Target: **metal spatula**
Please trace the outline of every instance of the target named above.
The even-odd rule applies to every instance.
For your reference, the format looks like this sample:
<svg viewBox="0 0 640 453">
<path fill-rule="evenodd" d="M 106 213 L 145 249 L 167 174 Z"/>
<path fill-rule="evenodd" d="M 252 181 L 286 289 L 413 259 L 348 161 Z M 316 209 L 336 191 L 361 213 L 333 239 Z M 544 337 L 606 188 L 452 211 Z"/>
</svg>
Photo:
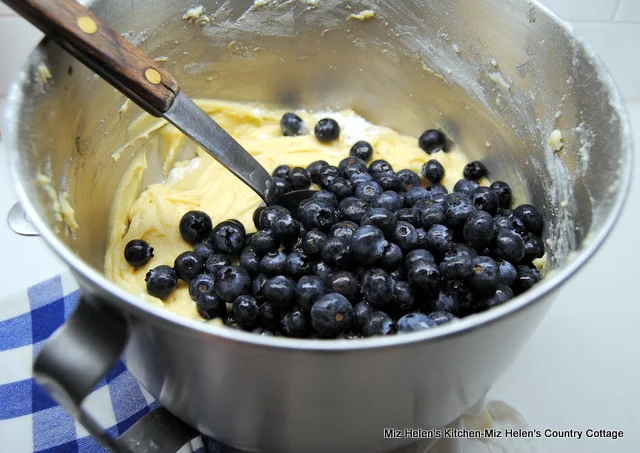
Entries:
<svg viewBox="0 0 640 453">
<path fill-rule="evenodd" d="M 149 113 L 157 117 L 163 117 L 197 143 L 214 158 L 251 188 L 268 204 L 278 203 L 292 210 L 302 201 L 314 193 L 308 190 L 294 192 L 281 196 L 268 172 L 234 139 L 184 94 L 175 78 L 91 12 L 73 0 L 1 0 L 42 31 L 50 38 Z"/>
</svg>

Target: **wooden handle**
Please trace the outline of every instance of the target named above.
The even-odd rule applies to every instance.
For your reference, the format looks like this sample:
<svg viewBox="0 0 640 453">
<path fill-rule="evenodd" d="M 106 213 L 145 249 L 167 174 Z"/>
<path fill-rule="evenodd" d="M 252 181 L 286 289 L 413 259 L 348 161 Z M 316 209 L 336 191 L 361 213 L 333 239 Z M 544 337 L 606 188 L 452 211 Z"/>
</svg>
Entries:
<svg viewBox="0 0 640 453">
<path fill-rule="evenodd" d="M 8 5 L 81 61 L 154 116 L 162 116 L 171 106 L 180 88 L 176 79 L 95 15 L 74 0 L 2 0 Z"/>
</svg>

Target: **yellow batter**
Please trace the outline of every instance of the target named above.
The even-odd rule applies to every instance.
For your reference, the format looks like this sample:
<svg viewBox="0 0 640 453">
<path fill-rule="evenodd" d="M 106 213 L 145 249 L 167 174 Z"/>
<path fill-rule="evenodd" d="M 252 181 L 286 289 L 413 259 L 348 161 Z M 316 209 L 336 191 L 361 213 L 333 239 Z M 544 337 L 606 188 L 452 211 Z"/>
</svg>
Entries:
<svg viewBox="0 0 640 453">
<path fill-rule="evenodd" d="M 208 213 L 215 224 L 226 219 L 234 218 L 240 220 L 249 232 L 255 231 L 251 215 L 261 201 L 257 195 L 203 151 L 198 150 L 198 158 L 173 164 L 176 154 L 188 141 L 179 131 L 165 122 L 144 114 L 130 126 L 130 135 L 136 139 L 158 133 L 163 143 L 162 150 L 166 155 L 166 170 L 172 169 L 164 183 L 150 185 L 140 193 L 141 179 L 147 164 L 145 153 L 141 153 L 135 157 L 129 170 L 123 177 L 113 207 L 109 241 L 105 262 L 105 272 L 107 277 L 126 290 L 150 302 L 192 319 L 201 319 L 188 292 L 188 285 L 180 281 L 175 292 L 165 302 L 146 293 L 145 275 L 149 269 L 161 265 L 172 265 L 176 256 L 192 247 L 180 237 L 178 226 L 183 213 L 192 210 L 200 210 Z M 441 162 L 446 172 L 443 183 L 450 191 L 456 181 L 462 178 L 463 167 L 469 161 L 458 149 L 429 155 L 417 146 L 417 137 L 403 136 L 389 128 L 372 125 L 352 111 L 310 113 L 303 111 L 296 112 L 307 124 L 307 135 L 286 138 L 280 131 L 279 122 L 286 111 L 265 106 L 205 100 L 196 103 L 237 140 L 270 172 L 280 164 L 305 167 L 313 161 L 322 160 L 337 166 L 340 161 L 349 155 L 349 149 L 357 140 L 367 140 L 374 148 L 373 159 L 386 159 L 396 171 L 407 168 L 419 173 L 424 163 L 433 158 Z M 126 262 L 123 255 L 124 246 L 132 239 L 144 239 L 154 248 L 154 256 L 146 266 L 136 269 Z M 318 141 L 312 133 L 317 120 L 330 116 L 339 123 L 341 130 L 339 139 L 326 145 Z M 113 157 L 118 158 L 123 149 L 119 149 Z"/>
</svg>

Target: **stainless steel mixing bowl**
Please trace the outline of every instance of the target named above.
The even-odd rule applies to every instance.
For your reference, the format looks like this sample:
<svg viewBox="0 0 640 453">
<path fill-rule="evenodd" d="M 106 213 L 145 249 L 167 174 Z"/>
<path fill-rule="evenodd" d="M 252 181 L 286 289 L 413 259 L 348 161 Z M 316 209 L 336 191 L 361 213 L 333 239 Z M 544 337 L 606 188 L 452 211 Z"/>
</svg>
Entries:
<svg viewBox="0 0 640 453">
<path fill-rule="evenodd" d="M 631 159 L 630 135 L 620 96 L 607 72 L 588 47 L 574 37 L 572 30 L 536 2 L 521 0 L 411 0 L 358 2 L 337 0 L 203 1 L 205 17 L 190 22 L 181 18 L 193 0 L 98 0 L 88 3 L 94 11 L 153 57 L 166 57 L 165 67 L 179 78 L 188 96 L 266 102 L 311 109 L 351 107 L 373 122 L 416 136 L 428 127 L 440 126 L 472 158 L 484 159 L 493 178 L 512 182 L 519 202 L 530 200 L 545 211 L 548 276 L 534 289 L 504 305 L 445 327 L 408 335 L 352 341 L 310 341 L 261 337 L 183 319 L 130 295 L 102 276 L 109 215 L 117 184 L 137 153 L 158 153 L 153 135 L 125 150 L 117 161 L 110 156 L 127 138 L 127 124 L 141 112 L 133 106 L 122 112 L 123 97 L 46 39 L 32 55 L 12 89 L 7 110 L 6 144 L 21 201 L 48 243 L 70 265 L 82 288 L 82 305 L 67 328 L 50 341 L 35 370 L 43 383 L 99 436 L 100 428 L 77 406 L 125 345 L 129 368 L 152 395 L 177 416 L 204 433 L 243 450 L 281 453 L 390 451 L 413 441 L 406 439 L 383 440 L 383 428 L 440 427 L 451 422 L 482 397 L 513 360 L 550 305 L 558 287 L 588 260 L 608 235 L 622 207 L 630 179 Z M 65 192 L 80 227 L 71 235 L 57 206 Z M 547 142 L 555 128 L 563 134 L 563 149 L 555 154 Z M 157 180 L 159 171 L 150 170 L 144 183 Z M 45 64 L 52 78 L 41 79 Z M 372 9 L 374 17 L 359 14 Z"/>
</svg>

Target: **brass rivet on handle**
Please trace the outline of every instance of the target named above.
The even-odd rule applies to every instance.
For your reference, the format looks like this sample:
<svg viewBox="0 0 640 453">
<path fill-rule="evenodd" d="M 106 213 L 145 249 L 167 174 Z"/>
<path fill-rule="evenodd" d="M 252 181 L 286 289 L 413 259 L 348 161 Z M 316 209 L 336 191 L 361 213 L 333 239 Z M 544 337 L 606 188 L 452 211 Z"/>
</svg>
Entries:
<svg viewBox="0 0 640 453">
<path fill-rule="evenodd" d="M 77 25 L 83 32 L 91 35 L 96 33 L 98 29 L 98 26 L 95 21 L 91 18 L 87 16 L 82 16 L 77 19 Z"/>
<path fill-rule="evenodd" d="M 162 79 L 160 73 L 156 70 L 152 68 L 148 68 L 145 72 L 145 78 L 151 83 L 156 85 L 161 83 Z"/>
</svg>

